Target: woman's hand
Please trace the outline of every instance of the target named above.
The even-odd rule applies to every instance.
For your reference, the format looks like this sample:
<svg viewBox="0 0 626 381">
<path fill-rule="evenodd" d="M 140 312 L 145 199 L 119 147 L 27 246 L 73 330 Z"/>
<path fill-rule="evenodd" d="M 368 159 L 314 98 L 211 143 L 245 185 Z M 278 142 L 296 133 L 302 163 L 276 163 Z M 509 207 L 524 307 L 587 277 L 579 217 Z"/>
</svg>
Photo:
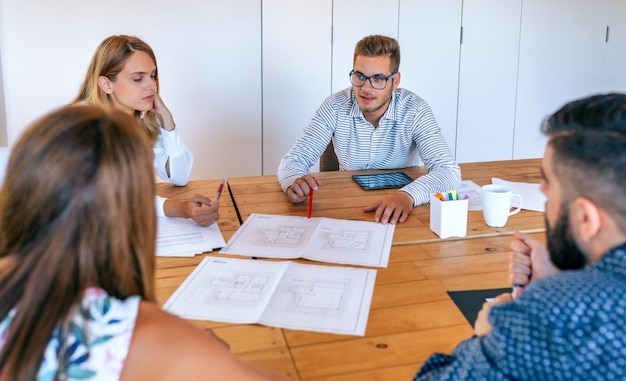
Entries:
<svg viewBox="0 0 626 381">
<path fill-rule="evenodd" d="M 170 131 L 174 130 L 176 126 L 171 113 L 164 103 L 162 99 L 159 94 L 155 90 L 154 101 L 154 106 L 152 110 L 157 116 L 161 123 L 161 127 L 166 130 Z"/>
</svg>

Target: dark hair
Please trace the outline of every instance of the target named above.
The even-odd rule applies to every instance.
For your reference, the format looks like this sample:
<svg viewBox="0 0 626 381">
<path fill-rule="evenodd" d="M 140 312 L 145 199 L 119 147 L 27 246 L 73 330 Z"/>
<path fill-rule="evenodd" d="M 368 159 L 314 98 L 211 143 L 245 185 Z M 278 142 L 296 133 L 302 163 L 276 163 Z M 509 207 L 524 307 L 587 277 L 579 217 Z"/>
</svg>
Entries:
<svg viewBox="0 0 626 381">
<path fill-rule="evenodd" d="M 390 57 L 390 67 L 391 73 L 398 72 L 400 61 L 400 48 L 398 42 L 394 39 L 386 36 L 378 35 L 370 35 L 360 40 L 356 45 L 353 60 L 353 64 L 358 56 L 375 57 L 389 55 Z"/>
<path fill-rule="evenodd" d="M 622 232 L 626 232 L 626 161 L 626 94 L 611 93 L 596 95 L 573 101 L 565 105 L 544 122 L 542 130 L 549 138 L 548 144 L 552 147 L 554 154 L 554 170 L 563 186 L 565 202 L 571 201 L 577 197 L 586 197 L 601 207 L 615 219 Z"/>
<path fill-rule="evenodd" d="M 132 295 L 139 295 L 145 300 L 154 301 L 154 264 L 156 224 L 151 144 L 135 119 L 118 111 L 106 111 L 96 106 L 70 106 L 47 115 L 27 129 L 13 148 L 0 194 L 0 322 L 14 309 L 15 314 L 11 319 L 6 340 L 0 351 L 0 366 L 6 379 L 35 379 L 53 330 L 64 325 L 87 288 L 99 287 L 115 298 L 124 299 Z"/>
</svg>

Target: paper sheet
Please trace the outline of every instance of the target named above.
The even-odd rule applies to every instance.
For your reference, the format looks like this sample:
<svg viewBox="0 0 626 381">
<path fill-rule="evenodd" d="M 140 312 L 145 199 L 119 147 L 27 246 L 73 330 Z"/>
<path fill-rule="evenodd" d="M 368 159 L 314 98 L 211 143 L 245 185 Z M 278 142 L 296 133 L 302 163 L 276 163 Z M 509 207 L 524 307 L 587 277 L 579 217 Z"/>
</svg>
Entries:
<svg viewBox="0 0 626 381">
<path fill-rule="evenodd" d="M 492 178 L 492 183 L 495 184 L 507 185 L 511 188 L 513 193 L 520 194 L 522 198 L 522 209 L 523 209 L 541 212 L 545 212 L 545 206 L 546 198 L 540 190 L 540 183 L 527 183 L 506 181 L 498 178 Z M 519 204 L 517 198 L 514 198 L 512 202 L 512 206 L 517 207 Z"/>
<path fill-rule="evenodd" d="M 522 209 L 530 210 L 534 211 L 545 212 L 545 203 L 546 199 L 540 190 L 540 184 L 536 183 L 527 183 L 507 181 L 499 178 L 492 178 L 492 183 L 509 186 L 513 192 L 522 195 Z M 478 211 L 482 210 L 482 188 L 472 181 L 468 180 L 463 180 L 457 191 L 460 196 L 468 194 L 469 198 L 468 211 Z M 519 203 L 516 197 L 512 201 L 512 206 L 517 207 Z"/>
<path fill-rule="evenodd" d="M 461 198 L 467 195 L 468 197 L 468 211 L 478 211 L 482 210 L 482 191 L 481 187 L 472 181 L 468 180 L 463 180 L 457 190 L 459 197 Z"/>
<path fill-rule="evenodd" d="M 176 256 L 191 257 L 204 252 L 210 252 L 216 249 L 223 248 L 226 244 L 217 222 L 205 228 L 190 219 L 159 217 L 157 223 L 158 230 L 157 235 L 157 243 L 156 256 Z"/>
<path fill-rule="evenodd" d="M 282 262 L 211 257 L 207 256 L 196 268 L 164 305 L 164 309 L 183 318 L 238 323 L 257 323 L 275 327 L 363 336 L 366 328 L 377 270 L 334 266 L 306 265 L 287 261 Z"/>
<path fill-rule="evenodd" d="M 251 214 L 219 253 L 269 258 L 301 258 L 325 262 L 381 267 L 387 267 L 395 225 L 370 222 L 324 218 L 310 218 L 294 216 Z"/>
</svg>

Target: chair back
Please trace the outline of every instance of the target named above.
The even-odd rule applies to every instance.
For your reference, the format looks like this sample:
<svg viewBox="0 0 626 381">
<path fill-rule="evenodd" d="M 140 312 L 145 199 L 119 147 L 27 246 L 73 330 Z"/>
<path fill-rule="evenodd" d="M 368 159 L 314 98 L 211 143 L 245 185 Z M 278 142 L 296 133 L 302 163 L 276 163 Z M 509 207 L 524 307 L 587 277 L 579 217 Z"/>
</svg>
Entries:
<svg viewBox="0 0 626 381">
<path fill-rule="evenodd" d="M 334 146 L 332 140 L 331 140 L 327 147 L 320 157 L 320 172 L 327 171 L 339 171 L 339 165 L 337 157 L 334 151 Z"/>
</svg>

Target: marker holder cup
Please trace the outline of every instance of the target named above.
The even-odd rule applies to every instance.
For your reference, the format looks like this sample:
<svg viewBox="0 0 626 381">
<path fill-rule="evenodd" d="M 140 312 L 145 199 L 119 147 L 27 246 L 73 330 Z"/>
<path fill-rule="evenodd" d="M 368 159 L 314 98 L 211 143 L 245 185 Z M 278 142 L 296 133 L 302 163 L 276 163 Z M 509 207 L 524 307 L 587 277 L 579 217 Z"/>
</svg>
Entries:
<svg viewBox="0 0 626 381">
<path fill-rule="evenodd" d="M 467 235 L 468 205 L 468 200 L 454 200 L 442 201 L 433 195 L 430 196 L 430 229 L 443 239 L 451 237 L 463 237 Z"/>
</svg>

